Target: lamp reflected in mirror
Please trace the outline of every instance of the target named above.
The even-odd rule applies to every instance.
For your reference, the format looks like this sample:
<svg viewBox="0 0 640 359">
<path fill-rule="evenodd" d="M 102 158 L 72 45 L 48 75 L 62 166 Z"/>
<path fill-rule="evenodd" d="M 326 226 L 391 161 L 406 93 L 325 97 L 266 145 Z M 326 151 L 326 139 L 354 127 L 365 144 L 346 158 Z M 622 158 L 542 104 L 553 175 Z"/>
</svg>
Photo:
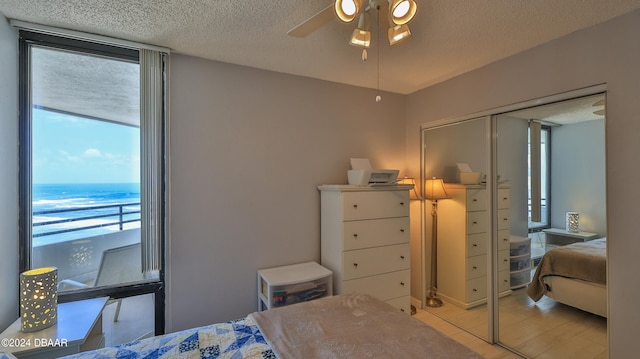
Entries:
<svg viewBox="0 0 640 359">
<path fill-rule="evenodd" d="M 437 206 L 438 200 L 446 199 L 449 198 L 445 189 L 443 179 L 434 178 L 427 180 L 425 184 L 425 198 L 432 201 L 432 209 L 431 213 L 432 217 L 432 230 L 431 253 L 431 270 L 429 290 L 426 300 L 426 307 L 439 307 L 443 305 L 442 299 L 437 298 Z"/>
</svg>

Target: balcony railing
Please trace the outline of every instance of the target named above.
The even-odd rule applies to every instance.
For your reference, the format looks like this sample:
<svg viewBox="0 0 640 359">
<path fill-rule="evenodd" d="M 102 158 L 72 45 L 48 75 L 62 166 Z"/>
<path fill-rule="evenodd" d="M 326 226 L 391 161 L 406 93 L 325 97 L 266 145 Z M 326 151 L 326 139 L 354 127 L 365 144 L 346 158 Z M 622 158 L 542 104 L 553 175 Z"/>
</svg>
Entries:
<svg viewBox="0 0 640 359">
<path fill-rule="evenodd" d="M 45 216 L 42 220 L 36 221 L 32 224 L 34 228 L 33 238 L 54 235 L 78 231 L 118 226 L 118 230 L 123 230 L 126 223 L 140 222 L 140 202 L 136 203 L 127 203 L 62 209 L 46 210 L 33 212 L 33 217 Z M 56 214 L 66 217 L 71 214 L 70 218 L 56 218 L 49 220 L 45 218 Z M 46 230 L 44 226 L 49 226 L 50 230 Z M 36 228 L 43 228 L 37 231 Z"/>
</svg>

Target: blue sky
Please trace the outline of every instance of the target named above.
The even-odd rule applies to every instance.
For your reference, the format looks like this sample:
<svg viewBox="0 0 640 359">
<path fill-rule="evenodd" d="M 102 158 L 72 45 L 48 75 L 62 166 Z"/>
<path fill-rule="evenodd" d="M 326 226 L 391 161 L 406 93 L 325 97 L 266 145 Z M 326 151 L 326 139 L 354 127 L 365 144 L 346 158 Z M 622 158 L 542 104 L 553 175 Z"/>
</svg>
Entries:
<svg viewBox="0 0 640 359">
<path fill-rule="evenodd" d="M 33 184 L 62 183 L 139 183 L 140 172 L 139 139 L 139 128 L 88 119 L 50 112 L 44 110 L 34 109 L 32 134 L 33 156 Z"/>
</svg>

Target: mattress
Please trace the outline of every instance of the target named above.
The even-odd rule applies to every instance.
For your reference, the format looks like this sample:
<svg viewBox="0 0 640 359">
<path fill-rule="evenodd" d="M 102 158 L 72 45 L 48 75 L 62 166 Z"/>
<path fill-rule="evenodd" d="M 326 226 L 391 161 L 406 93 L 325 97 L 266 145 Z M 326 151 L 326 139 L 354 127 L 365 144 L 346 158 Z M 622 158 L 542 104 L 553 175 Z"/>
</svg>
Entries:
<svg viewBox="0 0 640 359">
<path fill-rule="evenodd" d="M 255 312 L 242 319 L 191 329 L 73 355 L 65 358 L 86 358 L 93 359 L 116 358 L 171 358 L 282 359 L 310 359 L 395 358 L 436 358 L 481 359 L 478 354 L 422 322 L 371 296 L 359 294 L 340 295 L 268 310 L 264 312 Z"/>
</svg>

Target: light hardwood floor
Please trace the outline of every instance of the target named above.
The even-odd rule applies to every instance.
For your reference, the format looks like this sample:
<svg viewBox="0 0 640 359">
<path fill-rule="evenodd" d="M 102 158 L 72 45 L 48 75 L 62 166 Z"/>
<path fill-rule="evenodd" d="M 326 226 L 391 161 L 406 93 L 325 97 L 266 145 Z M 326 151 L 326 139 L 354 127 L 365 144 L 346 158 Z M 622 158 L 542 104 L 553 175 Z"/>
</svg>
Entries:
<svg viewBox="0 0 640 359">
<path fill-rule="evenodd" d="M 585 359 L 607 358 L 607 319 L 559 303 L 552 299 L 545 297 L 535 304 L 526 294 L 526 288 L 516 289 L 511 295 L 500 299 L 499 321 L 500 341 L 525 357 L 538 359 L 555 358 L 576 358 Z M 498 346 L 491 346 L 483 340 L 458 328 L 452 322 L 470 329 L 475 335 L 487 337 L 487 316 L 486 305 L 466 310 L 446 302 L 441 308 L 430 308 L 426 311 L 418 311 L 415 317 L 424 321 L 488 358 L 517 358 L 520 357 Z"/>
</svg>

